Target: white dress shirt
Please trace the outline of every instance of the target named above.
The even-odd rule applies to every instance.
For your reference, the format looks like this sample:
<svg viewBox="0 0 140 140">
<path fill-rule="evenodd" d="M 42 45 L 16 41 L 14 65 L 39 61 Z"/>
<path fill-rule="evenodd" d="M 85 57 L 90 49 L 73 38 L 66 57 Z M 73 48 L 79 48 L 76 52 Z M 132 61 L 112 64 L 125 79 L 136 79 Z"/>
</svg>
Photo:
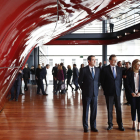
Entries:
<svg viewBox="0 0 140 140">
<path fill-rule="evenodd" d="M 115 66 L 110 65 L 112 73 L 113 73 L 113 66 L 114 68 L 114 70 L 117 78 L 116 66 Z"/>
<path fill-rule="evenodd" d="M 109 23 L 113 24 L 113 19 L 109 19 Z"/>
<path fill-rule="evenodd" d="M 135 73 L 134 71 L 134 77 L 135 89 L 135 93 L 137 94 L 138 93 L 139 85 L 139 73 Z"/>
<path fill-rule="evenodd" d="M 91 68 L 93 68 L 94 76 L 95 74 L 95 67 L 94 66 L 92 67 L 89 65 L 89 69 L 92 75 L 92 69 Z"/>
</svg>

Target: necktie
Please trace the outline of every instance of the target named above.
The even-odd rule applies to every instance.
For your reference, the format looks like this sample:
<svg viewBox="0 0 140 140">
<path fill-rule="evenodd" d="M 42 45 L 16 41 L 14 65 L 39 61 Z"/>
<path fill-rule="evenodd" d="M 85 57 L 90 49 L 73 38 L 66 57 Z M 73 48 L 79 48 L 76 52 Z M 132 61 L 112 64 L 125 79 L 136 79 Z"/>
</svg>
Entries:
<svg viewBox="0 0 140 140">
<path fill-rule="evenodd" d="M 116 78 L 115 67 L 113 67 L 113 74 L 114 78 Z"/>
<path fill-rule="evenodd" d="M 94 80 L 94 73 L 93 68 L 91 68 L 92 72 L 92 76 Z"/>
</svg>

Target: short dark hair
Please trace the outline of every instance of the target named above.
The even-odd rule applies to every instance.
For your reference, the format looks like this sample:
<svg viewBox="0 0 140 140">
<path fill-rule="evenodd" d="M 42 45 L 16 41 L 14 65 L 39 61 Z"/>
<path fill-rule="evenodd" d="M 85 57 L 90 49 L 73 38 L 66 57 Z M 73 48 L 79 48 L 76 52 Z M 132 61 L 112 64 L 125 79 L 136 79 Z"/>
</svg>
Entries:
<svg viewBox="0 0 140 140">
<path fill-rule="evenodd" d="M 88 56 L 87 60 L 91 61 L 91 57 L 96 57 L 93 55 L 89 55 L 91 56 Z"/>
<path fill-rule="evenodd" d="M 121 61 L 118 61 L 117 64 L 118 65 Z"/>
<path fill-rule="evenodd" d="M 50 66 L 51 65 L 47 64 L 46 67 Z"/>
<path fill-rule="evenodd" d="M 76 64 L 73 64 L 73 66 L 76 66 Z"/>
<path fill-rule="evenodd" d="M 62 66 L 65 64 L 61 63 L 59 64 Z"/>
<path fill-rule="evenodd" d="M 116 57 L 115 53 L 114 55 L 113 53 L 109 58 L 109 60 L 112 60 L 112 57 Z"/>
<path fill-rule="evenodd" d="M 129 63 L 130 66 L 131 64 L 131 62 L 127 62 L 125 63 Z"/>
</svg>

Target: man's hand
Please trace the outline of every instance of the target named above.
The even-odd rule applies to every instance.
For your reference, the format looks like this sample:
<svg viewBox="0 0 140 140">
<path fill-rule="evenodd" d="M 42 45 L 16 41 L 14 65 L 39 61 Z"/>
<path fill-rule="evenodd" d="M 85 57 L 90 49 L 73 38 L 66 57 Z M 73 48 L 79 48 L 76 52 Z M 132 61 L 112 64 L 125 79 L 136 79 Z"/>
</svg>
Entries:
<svg viewBox="0 0 140 140">
<path fill-rule="evenodd" d="M 136 97 L 138 96 L 134 93 L 132 93 L 133 98 L 134 97 Z"/>
<path fill-rule="evenodd" d="M 20 71 L 19 69 L 19 73 L 22 73 L 21 69 Z"/>
<path fill-rule="evenodd" d="M 123 74 L 123 78 L 126 78 L 128 76 L 124 75 Z"/>
<path fill-rule="evenodd" d="M 136 93 L 138 94 L 135 96 L 140 97 L 140 93 Z"/>
</svg>

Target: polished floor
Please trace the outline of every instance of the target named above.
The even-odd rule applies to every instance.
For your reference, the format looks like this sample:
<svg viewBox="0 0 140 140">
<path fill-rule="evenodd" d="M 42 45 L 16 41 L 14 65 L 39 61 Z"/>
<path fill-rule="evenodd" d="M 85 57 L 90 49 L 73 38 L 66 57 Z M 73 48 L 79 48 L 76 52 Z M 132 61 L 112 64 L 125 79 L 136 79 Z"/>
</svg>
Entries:
<svg viewBox="0 0 140 140">
<path fill-rule="evenodd" d="M 83 140 L 90 140 L 88 139 L 97 140 L 136 140 L 140 139 L 140 132 L 135 131 L 131 130 L 131 123 L 130 106 L 122 105 L 123 119 L 124 126 L 125 128 L 125 132 L 119 131 L 117 126 L 115 112 L 115 108 L 113 115 L 114 129 L 110 131 L 106 131 L 107 125 L 107 113 L 104 95 L 102 90 L 100 89 L 99 93 L 98 102 L 97 127 L 99 131 L 98 133 L 92 132 L 87 133 L 83 133 L 82 122 L 82 103 L 81 99 L 82 97 L 80 91 L 72 93 L 70 88 L 67 93 L 63 95 L 62 94 L 54 95 L 52 91 L 53 85 L 49 85 L 45 92 L 48 93 L 48 96 L 40 95 L 36 95 L 36 86 L 29 86 L 29 90 L 23 95 L 19 95 L 19 102 L 12 101 L 8 101 L 5 105 L 4 110 L 0 114 L 0 140 L 78 140 L 76 139 Z M 123 90 L 121 99 L 122 103 L 126 102 L 125 100 Z"/>
</svg>

